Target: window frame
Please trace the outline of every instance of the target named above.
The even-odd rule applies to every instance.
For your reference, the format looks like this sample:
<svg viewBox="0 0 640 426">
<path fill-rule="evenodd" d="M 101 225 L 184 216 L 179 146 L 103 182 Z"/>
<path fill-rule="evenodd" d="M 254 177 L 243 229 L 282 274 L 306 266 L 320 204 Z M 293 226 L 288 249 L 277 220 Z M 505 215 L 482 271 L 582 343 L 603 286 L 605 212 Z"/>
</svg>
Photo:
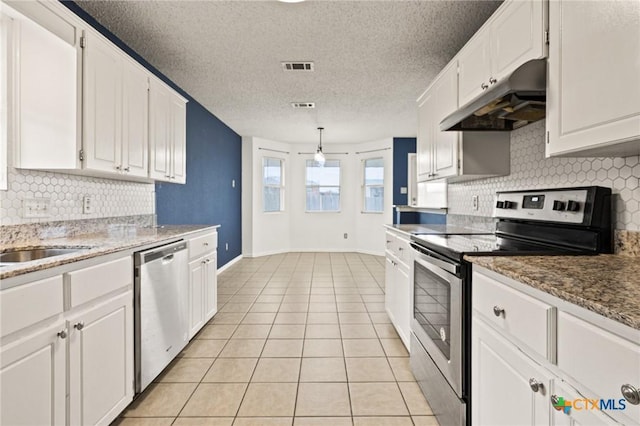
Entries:
<svg viewBox="0 0 640 426">
<path fill-rule="evenodd" d="M 309 213 L 313 214 L 317 213 L 322 214 L 341 213 L 342 205 L 342 188 L 343 176 L 342 163 L 340 159 L 332 159 L 326 158 L 325 164 L 322 168 L 326 167 L 326 164 L 330 162 L 337 162 L 339 171 L 338 177 L 339 181 L 338 185 L 307 185 L 307 171 L 310 164 L 315 166 L 318 163 L 312 159 L 305 160 L 305 173 L 304 177 L 305 181 L 305 213 Z M 307 198 L 308 188 L 338 188 L 338 210 L 309 210 L 308 207 Z"/>
<path fill-rule="evenodd" d="M 361 214 L 383 214 L 385 210 L 384 202 L 385 198 L 385 158 L 382 156 L 375 156 L 377 157 L 364 158 L 362 159 L 361 186 L 361 199 L 362 205 Z M 376 185 L 366 183 L 366 172 L 367 168 L 366 163 L 371 160 L 381 160 L 382 162 L 383 175 L 382 178 L 382 184 L 374 184 Z M 367 210 L 366 196 L 368 188 L 382 188 L 382 210 Z"/>
<path fill-rule="evenodd" d="M 263 156 L 261 169 L 262 175 L 262 180 L 261 184 L 262 188 L 262 212 L 266 214 L 276 214 L 281 213 L 285 211 L 285 184 L 286 186 L 285 177 L 285 159 L 276 157 Z M 265 183 L 265 165 L 268 160 L 274 160 L 280 162 L 280 185 L 268 184 Z M 278 188 L 280 193 L 280 210 L 266 210 L 265 188 Z"/>
</svg>

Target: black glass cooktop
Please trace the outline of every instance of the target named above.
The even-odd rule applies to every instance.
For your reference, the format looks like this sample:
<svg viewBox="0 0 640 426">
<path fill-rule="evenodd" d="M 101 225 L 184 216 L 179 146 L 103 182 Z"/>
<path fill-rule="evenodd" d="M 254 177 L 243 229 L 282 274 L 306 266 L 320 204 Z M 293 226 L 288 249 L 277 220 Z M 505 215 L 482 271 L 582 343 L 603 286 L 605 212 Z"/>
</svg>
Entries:
<svg viewBox="0 0 640 426">
<path fill-rule="evenodd" d="M 578 250 L 526 241 L 512 238 L 503 237 L 495 235 L 413 235 L 412 240 L 419 245 L 451 258 L 461 260 L 464 255 L 483 255 L 487 256 L 508 255 L 542 255 L 583 254 L 583 252 Z"/>
</svg>

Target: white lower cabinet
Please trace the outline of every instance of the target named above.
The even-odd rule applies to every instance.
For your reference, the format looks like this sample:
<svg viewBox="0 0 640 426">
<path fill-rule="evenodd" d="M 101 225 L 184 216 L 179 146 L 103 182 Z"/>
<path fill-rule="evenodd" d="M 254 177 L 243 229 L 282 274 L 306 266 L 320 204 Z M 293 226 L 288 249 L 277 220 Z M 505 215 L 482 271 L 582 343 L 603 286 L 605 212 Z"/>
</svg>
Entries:
<svg viewBox="0 0 640 426">
<path fill-rule="evenodd" d="M 133 316 L 132 293 L 130 291 L 68 318 L 67 327 L 69 331 L 69 367 L 70 424 L 77 425 L 109 424 L 129 403 L 133 395 Z"/>
<path fill-rule="evenodd" d="M 0 291 L 0 298 L 4 309 L 18 295 L 22 296 L 19 302 L 25 309 L 12 311 L 15 318 L 14 324 L 22 324 L 22 328 L 10 327 L 2 329 L 0 352 L 0 425 L 108 425 L 133 399 L 133 263 L 130 255 L 114 260 L 113 255 L 107 260 L 93 259 L 83 267 L 48 278 L 28 282 L 28 276 L 16 277 L 25 283 L 12 287 L 10 278 L 6 282 L 7 289 Z M 65 297 L 65 309 L 49 309 L 39 293 L 32 290 L 40 288 L 44 291 L 53 288 L 58 294 L 49 295 L 50 303 L 56 306 Z M 44 313 L 37 317 L 36 311 Z M 101 282 L 109 285 L 97 286 Z"/>
<path fill-rule="evenodd" d="M 189 288 L 188 301 L 189 339 L 193 338 L 197 333 L 217 312 L 217 232 L 213 231 L 198 235 L 189 240 L 189 255 L 190 259 L 189 268 Z"/>
<path fill-rule="evenodd" d="M 621 392 L 622 385 L 638 387 L 640 383 L 640 332 L 493 272 L 474 266 L 473 274 L 472 333 L 472 425 L 567 425 L 640 424 L 640 406 L 625 400 Z M 527 315 L 530 323 L 526 327 L 521 315 Z M 492 313 L 487 313 L 488 307 L 495 303 Z"/>
<path fill-rule="evenodd" d="M 410 329 L 411 314 L 413 309 L 411 273 L 412 261 L 410 250 L 409 242 L 400 236 L 388 231 L 386 235 L 387 244 L 385 268 L 385 309 L 391 321 L 407 349 L 409 349 Z"/>
<path fill-rule="evenodd" d="M 472 325 L 473 335 L 472 372 L 473 370 L 472 393 L 473 397 L 472 410 L 473 425 L 549 425 L 550 406 L 548 395 L 551 375 L 521 352 L 516 346 L 510 343 L 487 325 L 484 321 L 474 317 Z"/>
<path fill-rule="evenodd" d="M 3 345 L 0 351 L 0 425 L 64 425 L 66 417 L 65 403 L 66 395 L 66 362 L 67 354 L 65 322 L 61 319 L 53 324 L 30 333 L 8 345 Z"/>
</svg>

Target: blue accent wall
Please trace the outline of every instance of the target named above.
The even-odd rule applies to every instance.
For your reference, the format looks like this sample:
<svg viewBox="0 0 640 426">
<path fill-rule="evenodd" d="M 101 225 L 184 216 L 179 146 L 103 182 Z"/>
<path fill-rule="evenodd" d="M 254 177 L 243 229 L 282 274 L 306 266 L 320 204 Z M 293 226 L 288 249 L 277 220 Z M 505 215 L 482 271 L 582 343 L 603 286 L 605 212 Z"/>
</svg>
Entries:
<svg viewBox="0 0 640 426">
<path fill-rule="evenodd" d="M 187 107 L 187 185 L 157 182 L 156 187 L 156 212 L 159 224 L 220 224 L 218 239 L 218 267 L 241 255 L 241 137 L 196 102 L 188 102 Z M 231 186 L 235 179 L 235 187 Z M 228 243 L 228 251 L 224 248 Z"/>
<path fill-rule="evenodd" d="M 408 205 L 408 201 L 407 194 L 401 194 L 400 191 L 401 187 L 407 187 L 408 183 L 408 153 L 416 153 L 416 138 L 393 138 L 393 205 Z"/>
<path fill-rule="evenodd" d="M 241 137 L 165 76 L 72 1 L 61 1 L 64 5 L 175 90 L 188 99 L 187 108 L 187 128 L 186 132 L 187 148 L 187 185 L 156 183 L 156 211 L 159 224 L 219 224 L 218 268 L 241 254 Z M 225 243 L 229 244 L 229 250 L 225 250 Z M 231 186 L 235 179 L 235 189 Z"/>
</svg>

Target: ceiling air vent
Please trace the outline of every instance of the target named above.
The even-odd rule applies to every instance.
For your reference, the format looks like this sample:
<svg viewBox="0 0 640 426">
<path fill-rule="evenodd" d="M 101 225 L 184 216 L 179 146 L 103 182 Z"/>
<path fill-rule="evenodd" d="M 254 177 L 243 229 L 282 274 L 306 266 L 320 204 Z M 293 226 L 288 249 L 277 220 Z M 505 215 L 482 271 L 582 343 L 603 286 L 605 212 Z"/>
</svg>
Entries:
<svg viewBox="0 0 640 426">
<path fill-rule="evenodd" d="M 291 104 L 293 108 L 300 109 L 310 109 L 315 108 L 315 103 L 313 102 L 292 102 Z"/>
<path fill-rule="evenodd" d="M 298 72 L 296 71 L 310 72 L 314 71 L 314 62 L 281 62 L 284 72 Z"/>
</svg>

